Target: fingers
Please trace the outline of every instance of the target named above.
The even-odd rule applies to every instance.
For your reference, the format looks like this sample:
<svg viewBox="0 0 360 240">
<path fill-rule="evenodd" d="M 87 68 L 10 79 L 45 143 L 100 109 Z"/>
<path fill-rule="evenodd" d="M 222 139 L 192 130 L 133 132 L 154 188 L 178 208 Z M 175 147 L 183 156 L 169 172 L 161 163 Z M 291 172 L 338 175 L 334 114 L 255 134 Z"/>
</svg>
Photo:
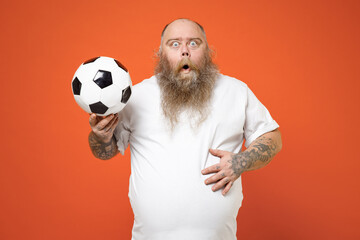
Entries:
<svg viewBox="0 0 360 240">
<path fill-rule="evenodd" d="M 100 131 L 109 126 L 115 121 L 118 115 L 119 114 L 111 114 L 105 117 L 97 116 L 96 114 L 92 113 L 90 116 L 89 121 L 91 128 L 95 131 Z"/>
<path fill-rule="evenodd" d="M 109 115 L 104 118 L 97 123 L 95 127 L 96 127 L 96 129 L 100 131 L 100 130 L 104 130 L 111 121 L 115 118 L 114 114 L 110 114 L 112 115 Z"/>
<path fill-rule="evenodd" d="M 225 196 L 228 192 L 232 186 L 233 184 L 233 182 L 231 181 L 229 182 L 228 182 L 222 192 L 222 195 Z"/>
<path fill-rule="evenodd" d="M 216 164 L 204 169 L 201 171 L 203 175 L 206 175 L 207 174 L 219 172 L 221 168 L 220 165 L 220 163 L 219 163 L 217 164 Z"/>
<path fill-rule="evenodd" d="M 105 117 L 96 116 L 96 114 L 91 114 L 89 120 L 90 125 L 94 134 L 98 137 L 99 140 L 105 142 L 109 142 L 113 136 L 114 131 L 119 121 L 118 114 L 112 114 Z"/>
<path fill-rule="evenodd" d="M 216 173 L 216 172 L 220 171 L 221 167 L 220 168 L 220 164 L 216 164 L 214 165 L 213 165 L 207 168 L 202 170 L 202 174 Z M 226 152 L 221 150 L 215 149 L 209 149 L 209 152 L 213 155 L 221 158 L 226 155 L 225 154 Z"/>
<path fill-rule="evenodd" d="M 115 116 L 104 129 L 106 133 L 107 132 L 113 132 L 119 121 L 119 118 L 116 116 Z"/>
<path fill-rule="evenodd" d="M 99 122 L 109 116 L 111 115 L 105 116 L 97 116 L 99 115 L 96 116 L 97 122 Z"/>
<path fill-rule="evenodd" d="M 220 158 L 220 163 L 216 164 L 204 169 L 201 171 L 203 175 L 211 173 L 217 173 L 205 180 L 205 184 L 214 184 L 212 187 L 212 191 L 216 191 L 222 188 L 224 188 L 222 192 L 223 195 L 227 194 L 227 193 L 230 189 L 232 187 L 233 183 L 238 177 L 234 177 L 231 161 L 228 160 L 232 158 L 232 153 L 230 152 L 225 151 L 217 149 L 209 149 L 209 151 L 212 155 Z"/>
<path fill-rule="evenodd" d="M 218 182 L 219 180 L 225 178 L 225 173 L 222 171 L 221 171 L 205 180 L 205 184 L 208 184 L 206 185 Z"/>
<path fill-rule="evenodd" d="M 220 157 L 224 156 L 224 151 L 216 149 L 209 149 L 209 151 L 212 155 L 222 158 Z"/>
<path fill-rule="evenodd" d="M 208 181 L 210 178 L 205 181 L 206 184 L 210 184 L 214 182 L 216 182 L 216 184 L 211 188 L 213 192 L 220 190 L 218 189 L 224 188 L 221 194 L 225 196 L 232 186 L 233 184 L 233 182 L 230 177 L 225 177 L 224 174 L 221 174 L 219 173 L 213 176 L 216 178 L 211 179 L 213 180 Z M 216 176 L 217 175 L 219 176 Z"/>
<path fill-rule="evenodd" d="M 216 191 L 222 188 L 228 183 L 230 182 L 230 179 L 228 177 L 224 177 L 226 178 L 223 178 L 219 181 L 212 187 L 212 191 Z"/>
<path fill-rule="evenodd" d="M 90 115 L 89 122 L 92 129 L 96 124 L 97 122 L 96 118 L 96 114 L 93 113 Z"/>
<path fill-rule="evenodd" d="M 95 126 L 99 123 L 104 119 L 108 118 L 108 119 L 113 117 L 113 114 L 106 116 L 98 116 L 94 113 L 91 113 L 89 119 L 90 126 L 93 127 L 91 128 L 97 127 L 98 130 L 102 130 L 98 127 L 100 126 L 102 125 Z"/>
<path fill-rule="evenodd" d="M 114 122 L 115 120 L 116 122 L 116 117 L 113 117 L 108 123 L 107 125 L 103 127 L 103 130 L 106 132 L 108 132 L 113 124 Z"/>
</svg>

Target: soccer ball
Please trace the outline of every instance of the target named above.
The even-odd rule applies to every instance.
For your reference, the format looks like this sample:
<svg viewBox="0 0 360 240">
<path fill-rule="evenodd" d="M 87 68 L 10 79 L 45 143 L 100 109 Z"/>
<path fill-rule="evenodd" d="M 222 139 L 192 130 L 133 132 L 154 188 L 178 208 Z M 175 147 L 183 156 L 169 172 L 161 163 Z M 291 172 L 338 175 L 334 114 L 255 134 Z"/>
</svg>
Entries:
<svg viewBox="0 0 360 240">
<path fill-rule="evenodd" d="M 120 62 L 115 59 L 107 57 L 97 57 L 88 60 L 81 64 L 75 73 L 72 82 L 72 89 L 75 100 L 82 109 L 89 113 L 95 113 L 99 116 L 106 116 L 110 114 L 119 112 L 124 108 L 130 97 L 132 84 L 128 71 Z"/>
</svg>

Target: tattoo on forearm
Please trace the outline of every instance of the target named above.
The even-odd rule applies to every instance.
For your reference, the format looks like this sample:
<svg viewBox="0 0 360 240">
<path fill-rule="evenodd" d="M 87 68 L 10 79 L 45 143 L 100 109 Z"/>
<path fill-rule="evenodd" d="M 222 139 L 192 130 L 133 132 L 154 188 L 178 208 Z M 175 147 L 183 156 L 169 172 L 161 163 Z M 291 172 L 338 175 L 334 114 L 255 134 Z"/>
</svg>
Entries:
<svg viewBox="0 0 360 240">
<path fill-rule="evenodd" d="M 256 140 L 250 149 L 241 153 L 233 155 L 231 162 L 233 171 L 235 175 L 240 176 L 241 173 L 247 170 L 251 170 L 255 169 L 260 166 L 266 165 L 272 158 L 276 153 L 277 147 L 275 142 L 270 138 L 263 136 Z"/>
<path fill-rule="evenodd" d="M 109 143 L 104 143 L 98 140 L 98 139 L 94 133 L 92 131 L 89 135 L 89 144 L 93 154 L 94 154 L 94 156 L 100 159 L 105 160 L 109 159 L 116 155 L 117 151 L 117 148 L 115 138 L 113 137 Z"/>
</svg>

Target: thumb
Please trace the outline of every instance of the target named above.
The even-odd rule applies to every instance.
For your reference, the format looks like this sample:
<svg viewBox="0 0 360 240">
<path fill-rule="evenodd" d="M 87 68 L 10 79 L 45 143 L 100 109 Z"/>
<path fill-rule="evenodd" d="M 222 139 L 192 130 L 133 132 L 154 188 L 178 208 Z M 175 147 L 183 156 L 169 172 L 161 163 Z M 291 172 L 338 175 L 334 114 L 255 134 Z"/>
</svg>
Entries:
<svg viewBox="0 0 360 240">
<path fill-rule="evenodd" d="M 90 116 L 89 121 L 91 127 L 95 126 L 97 121 L 96 118 L 96 114 L 92 113 Z"/>
<path fill-rule="evenodd" d="M 209 152 L 213 155 L 219 157 L 220 157 L 224 156 L 224 151 L 217 149 L 211 149 L 210 147 Z"/>
</svg>

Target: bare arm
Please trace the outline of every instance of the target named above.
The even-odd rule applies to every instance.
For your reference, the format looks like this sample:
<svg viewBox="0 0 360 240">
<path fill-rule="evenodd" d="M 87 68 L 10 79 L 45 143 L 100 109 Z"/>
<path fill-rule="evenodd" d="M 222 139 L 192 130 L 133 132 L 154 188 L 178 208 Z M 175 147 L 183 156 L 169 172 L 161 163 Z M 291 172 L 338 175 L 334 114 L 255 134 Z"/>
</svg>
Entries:
<svg viewBox="0 0 360 240">
<path fill-rule="evenodd" d="M 106 143 L 98 139 L 98 138 L 93 131 L 91 131 L 88 138 L 90 147 L 94 156 L 99 159 L 106 160 L 111 158 L 115 156 L 119 152 L 117 148 L 116 141 L 114 135 L 111 139 L 110 142 Z"/>
<path fill-rule="evenodd" d="M 104 118 L 98 117 L 94 114 L 91 114 L 89 120 L 90 125 L 92 129 L 90 133 L 88 138 L 90 147 L 94 156 L 99 159 L 106 160 L 111 158 L 118 154 L 119 152 L 117 148 L 116 140 L 113 134 L 116 126 L 118 122 L 118 116 L 113 114 L 108 116 Z"/>
<path fill-rule="evenodd" d="M 266 133 L 254 140 L 248 148 L 243 152 L 236 154 L 232 156 L 232 166 L 234 173 L 240 175 L 242 172 L 247 171 L 255 170 L 263 167 L 269 163 L 277 153 L 281 150 L 282 146 L 281 136 L 280 131 L 277 129 L 273 131 Z"/>
<path fill-rule="evenodd" d="M 269 163 L 277 153 L 281 150 L 282 146 L 281 136 L 280 131 L 277 129 L 273 131 L 266 133 L 254 140 L 246 150 L 240 153 L 236 154 L 230 152 L 219 150 L 210 149 L 210 153 L 220 158 L 220 162 L 207 168 L 202 171 L 202 174 L 217 173 L 205 180 L 205 184 L 217 183 L 212 187 L 212 191 L 216 191 L 223 187 L 225 187 L 222 193 L 225 195 L 230 189 L 235 180 L 238 179 L 243 172 L 258 169 L 263 167 Z"/>
</svg>

